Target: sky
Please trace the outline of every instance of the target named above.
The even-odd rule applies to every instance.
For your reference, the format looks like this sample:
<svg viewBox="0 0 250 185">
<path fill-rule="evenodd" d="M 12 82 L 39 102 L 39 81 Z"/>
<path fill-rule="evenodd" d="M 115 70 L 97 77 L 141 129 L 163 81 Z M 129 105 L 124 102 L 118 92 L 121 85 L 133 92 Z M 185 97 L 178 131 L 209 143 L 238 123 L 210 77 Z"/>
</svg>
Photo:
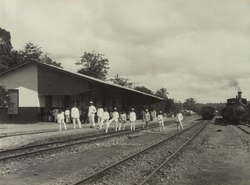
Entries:
<svg viewBox="0 0 250 185">
<path fill-rule="evenodd" d="M 138 85 L 142 85 L 154 90 L 162 88 L 167 88 L 170 97 L 180 101 L 192 97 L 201 103 L 225 102 L 227 98 L 235 97 L 239 87 L 242 91 L 243 97 L 250 98 L 250 0 L 159 0 L 76 0 L 72 1 L 66 0 L 0 0 L 0 27 L 5 29 L 11 33 L 12 44 L 15 49 L 23 49 L 26 43 L 30 41 L 42 47 L 42 50 L 55 60 L 62 63 L 65 70 L 75 71 L 81 67 L 74 65 L 85 52 L 95 51 L 102 54 L 109 59 L 109 72 L 108 77 L 112 78 L 116 74 L 127 78 Z"/>
</svg>

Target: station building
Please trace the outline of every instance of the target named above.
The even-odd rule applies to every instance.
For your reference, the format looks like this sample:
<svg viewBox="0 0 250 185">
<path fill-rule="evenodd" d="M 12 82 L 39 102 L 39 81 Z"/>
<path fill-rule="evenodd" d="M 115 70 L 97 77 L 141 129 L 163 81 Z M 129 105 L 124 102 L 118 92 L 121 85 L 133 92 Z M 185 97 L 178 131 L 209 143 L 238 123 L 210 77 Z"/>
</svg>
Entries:
<svg viewBox="0 0 250 185">
<path fill-rule="evenodd" d="M 76 102 L 80 110 L 85 111 L 88 109 L 89 101 L 93 101 L 95 106 L 101 105 L 103 107 L 107 107 L 110 112 L 115 106 L 120 110 L 127 111 L 133 106 L 138 113 L 142 107 L 146 107 L 150 108 L 150 105 L 162 101 L 162 99 L 158 97 L 132 89 L 118 85 L 82 74 L 70 72 L 64 69 L 50 65 L 32 61 L 21 64 L 4 72 L 0 73 L 0 85 L 5 86 L 9 93 L 10 101 L 10 105 L 8 109 L 4 108 L 0 108 L 0 122 L 33 122 L 48 121 L 47 117 L 55 107 L 59 109 L 71 108 Z"/>
</svg>

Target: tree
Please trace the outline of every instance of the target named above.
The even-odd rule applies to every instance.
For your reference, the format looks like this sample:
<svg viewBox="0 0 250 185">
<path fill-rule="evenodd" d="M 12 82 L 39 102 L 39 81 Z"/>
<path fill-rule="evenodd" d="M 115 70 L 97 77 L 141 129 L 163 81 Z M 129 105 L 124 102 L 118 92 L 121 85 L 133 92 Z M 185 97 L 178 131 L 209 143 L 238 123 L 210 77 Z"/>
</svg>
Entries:
<svg viewBox="0 0 250 185">
<path fill-rule="evenodd" d="M 183 104 L 183 108 L 187 109 L 188 110 L 193 110 L 194 112 L 195 108 L 196 100 L 195 99 L 191 97 L 191 98 L 186 99 L 184 103 Z"/>
<path fill-rule="evenodd" d="M 4 107 L 4 108 L 8 106 L 9 100 L 8 92 L 7 91 L 5 87 L 4 86 L 0 86 L 0 107 Z"/>
<path fill-rule="evenodd" d="M 41 47 L 32 43 L 32 42 L 27 43 L 24 49 L 25 50 L 16 51 L 18 50 L 13 49 L 11 42 L 11 37 L 10 32 L 7 31 L 1 28 L 0 29 L 0 72 L 6 70 L 19 64 L 28 61 L 35 61 L 52 65 L 59 67 L 62 67 L 61 64 L 53 60 L 42 52 Z"/>
<path fill-rule="evenodd" d="M 30 61 L 34 61 L 44 63 L 49 65 L 53 65 L 62 68 L 61 63 L 59 63 L 51 59 L 48 55 L 43 53 L 40 46 L 33 44 L 35 43 L 30 42 L 28 43 L 27 43 L 24 49 L 24 51 L 20 51 L 19 56 L 20 58 L 18 59 L 23 61 L 21 62 Z"/>
<path fill-rule="evenodd" d="M 144 86 L 137 86 L 135 87 L 134 88 L 134 89 L 145 93 L 153 95 L 154 94 L 153 91 L 152 91 Z"/>
<path fill-rule="evenodd" d="M 1 28 L 0 29 L 0 71 L 6 70 L 8 68 L 10 63 L 12 62 L 11 55 L 12 46 L 11 41 L 11 37 L 10 32 L 7 31 Z"/>
<path fill-rule="evenodd" d="M 159 97 L 165 99 L 165 100 L 169 98 L 168 97 L 167 95 L 170 93 L 168 93 L 166 88 L 160 88 L 160 89 L 156 91 L 154 95 Z"/>
<path fill-rule="evenodd" d="M 84 52 L 84 53 L 83 57 L 82 55 L 80 61 L 77 62 L 76 65 L 82 65 L 82 68 L 77 72 L 79 73 L 97 78 L 102 80 L 106 80 L 106 75 L 107 77 L 109 66 L 108 68 L 109 61 L 106 57 L 105 59 L 103 54 L 96 53 L 95 51 L 90 52 Z"/>
<path fill-rule="evenodd" d="M 114 78 L 109 79 L 115 84 L 116 84 L 127 87 L 131 88 L 133 84 L 132 82 L 129 82 L 129 79 L 120 77 L 119 76 L 117 73 L 114 77 Z"/>
</svg>

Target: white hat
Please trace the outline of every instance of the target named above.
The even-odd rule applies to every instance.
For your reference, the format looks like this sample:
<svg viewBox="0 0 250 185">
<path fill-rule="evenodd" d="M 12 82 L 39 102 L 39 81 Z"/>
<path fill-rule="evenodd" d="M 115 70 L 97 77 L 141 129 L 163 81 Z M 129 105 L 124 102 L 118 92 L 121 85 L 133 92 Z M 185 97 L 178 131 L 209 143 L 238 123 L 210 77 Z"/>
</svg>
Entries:
<svg viewBox="0 0 250 185">
<path fill-rule="evenodd" d="M 114 109 L 115 110 L 117 110 L 116 106 Z"/>
<path fill-rule="evenodd" d="M 135 108 L 131 108 L 132 112 L 134 109 Z"/>
<path fill-rule="evenodd" d="M 93 104 L 93 102 L 91 101 L 88 103 Z"/>
</svg>

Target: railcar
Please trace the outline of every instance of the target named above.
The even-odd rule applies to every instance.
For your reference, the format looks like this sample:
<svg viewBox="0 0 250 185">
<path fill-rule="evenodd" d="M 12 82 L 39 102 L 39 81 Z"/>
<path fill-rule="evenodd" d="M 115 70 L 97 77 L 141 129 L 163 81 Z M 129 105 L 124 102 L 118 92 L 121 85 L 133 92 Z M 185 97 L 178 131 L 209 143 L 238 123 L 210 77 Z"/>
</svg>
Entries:
<svg viewBox="0 0 250 185">
<path fill-rule="evenodd" d="M 215 109 L 213 107 L 209 106 L 203 106 L 201 109 L 201 117 L 202 115 L 203 119 L 208 120 L 212 119 L 215 115 Z"/>
</svg>

